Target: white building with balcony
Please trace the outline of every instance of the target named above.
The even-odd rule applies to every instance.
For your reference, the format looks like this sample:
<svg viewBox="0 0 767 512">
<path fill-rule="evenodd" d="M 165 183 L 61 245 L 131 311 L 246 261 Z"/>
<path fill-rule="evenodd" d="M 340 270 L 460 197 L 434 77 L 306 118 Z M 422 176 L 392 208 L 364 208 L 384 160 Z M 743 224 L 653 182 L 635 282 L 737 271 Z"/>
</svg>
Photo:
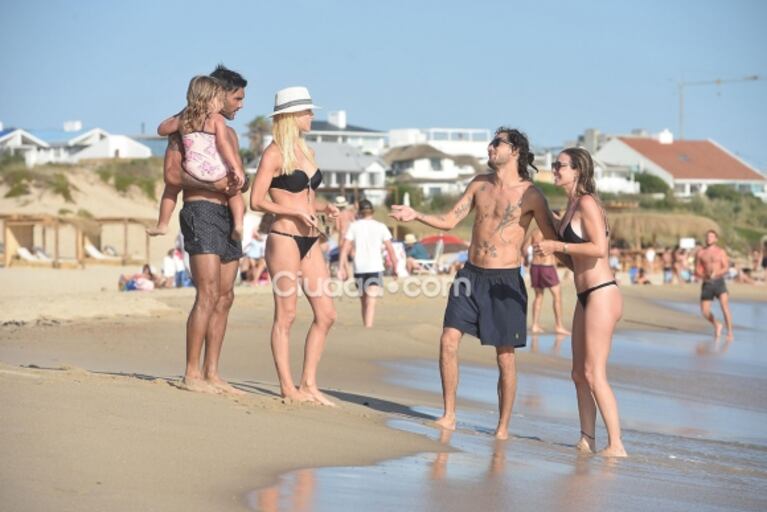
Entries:
<svg viewBox="0 0 767 512">
<path fill-rule="evenodd" d="M 427 144 L 448 155 L 456 156 L 461 155 L 469 155 L 483 162 L 487 162 L 487 148 L 493 134 L 490 130 L 482 129 L 448 128 L 438 128 L 416 129 L 409 128 L 405 129 L 393 129 L 388 132 L 389 148 Z"/>
<path fill-rule="evenodd" d="M 390 149 L 383 157 L 390 167 L 393 176 L 399 181 L 406 182 L 420 188 L 426 198 L 438 195 L 456 195 L 462 193 L 468 180 L 478 173 L 486 169 L 476 158 L 470 155 L 450 155 L 425 143 L 406 146 L 401 146 Z"/>
<path fill-rule="evenodd" d="M 347 114 L 345 110 L 328 112 L 328 121 L 313 120 L 310 132 L 305 135 L 305 139 L 309 142 L 322 143 L 335 143 L 346 144 L 360 149 L 362 153 L 373 155 L 380 155 L 386 146 L 387 136 L 385 132 L 353 125 L 347 123 Z"/>
</svg>

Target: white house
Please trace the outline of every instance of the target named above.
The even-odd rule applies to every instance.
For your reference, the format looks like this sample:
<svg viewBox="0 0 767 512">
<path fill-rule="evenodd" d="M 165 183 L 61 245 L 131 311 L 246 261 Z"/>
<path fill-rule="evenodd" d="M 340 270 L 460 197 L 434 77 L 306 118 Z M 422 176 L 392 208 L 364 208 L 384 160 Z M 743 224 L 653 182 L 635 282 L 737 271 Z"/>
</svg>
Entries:
<svg viewBox="0 0 767 512">
<path fill-rule="evenodd" d="M 38 130 L 10 129 L 0 132 L 0 151 L 13 154 L 22 154 L 28 167 L 50 163 L 77 163 L 83 159 L 120 158 L 147 158 L 151 156 L 151 149 L 125 136 L 111 134 L 100 128 L 83 130 L 80 121 L 64 122 L 64 130 Z"/>
<path fill-rule="evenodd" d="M 38 164 L 38 157 L 49 158 L 46 156 L 52 151 L 50 145 L 45 141 L 23 129 L 17 128 L 11 128 L 0 131 L 0 153 L 10 155 L 22 155 L 28 168 Z"/>
<path fill-rule="evenodd" d="M 690 140 L 674 141 L 670 132 L 664 131 L 658 138 L 636 137 L 616 137 L 607 142 L 595 155 L 596 159 L 609 165 L 629 167 L 633 172 L 647 172 L 662 178 L 672 189 L 675 195 L 682 197 L 705 193 L 708 186 L 715 184 L 723 184 L 731 186 L 742 192 L 749 192 L 767 201 L 767 179 L 754 168 L 712 140 Z"/>
<path fill-rule="evenodd" d="M 487 148 L 492 136 L 492 131 L 484 129 L 450 128 L 428 128 L 426 129 L 393 129 L 388 132 L 389 145 L 391 148 L 427 144 L 448 155 L 469 155 L 484 163 L 487 159 Z"/>
<path fill-rule="evenodd" d="M 71 155 L 72 162 L 78 162 L 82 160 L 91 159 L 121 158 L 140 159 L 152 157 L 151 149 L 147 146 L 136 141 L 124 135 L 114 135 L 108 134 L 107 136 L 90 145 L 87 146 Z"/>
<path fill-rule="evenodd" d="M 310 142 L 309 146 L 315 151 L 315 158 L 322 172 L 323 180 L 319 192 L 333 193 L 331 195 L 343 195 L 355 189 L 375 205 L 382 205 L 386 196 L 386 165 L 377 157 L 365 154 L 358 148 L 348 144 L 325 142 Z"/>
<path fill-rule="evenodd" d="M 378 155 L 383 151 L 386 145 L 386 133 L 371 129 L 348 124 L 346 110 L 328 112 L 328 121 L 313 120 L 310 132 L 305 135 L 305 139 L 309 142 L 322 143 L 337 143 L 346 144 L 358 148 L 364 153 Z"/>
<path fill-rule="evenodd" d="M 636 194 L 640 193 L 640 184 L 634 180 L 635 171 L 631 167 L 623 165 L 608 164 L 595 159 L 594 164 L 594 173 L 596 188 L 600 192 L 619 194 Z"/>
<path fill-rule="evenodd" d="M 390 166 L 393 176 L 399 181 L 407 182 L 422 189 L 424 197 L 432 197 L 436 195 L 456 195 L 461 193 L 465 187 L 466 180 L 485 169 L 474 156 L 468 155 L 451 156 L 428 144 L 415 144 L 417 145 L 401 146 L 390 149 L 383 158 Z"/>
</svg>

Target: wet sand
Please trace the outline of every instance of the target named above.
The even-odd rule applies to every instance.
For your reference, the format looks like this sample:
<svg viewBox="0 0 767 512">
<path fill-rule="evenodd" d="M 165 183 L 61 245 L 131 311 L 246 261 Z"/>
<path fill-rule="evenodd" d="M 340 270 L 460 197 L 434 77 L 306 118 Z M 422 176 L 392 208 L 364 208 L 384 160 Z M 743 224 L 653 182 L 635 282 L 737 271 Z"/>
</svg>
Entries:
<svg viewBox="0 0 767 512">
<path fill-rule="evenodd" d="M 561 480 L 563 500 L 574 508 L 601 509 L 619 502 L 626 487 L 639 493 L 658 479 L 637 469 L 622 487 L 599 483 L 614 478 L 603 462 L 575 457 L 569 444 L 577 424 L 573 393 L 567 383 L 569 339 L 560 341 L 557 355 L 552 337 L 539 337 L 534 350 L 519 351 L 520 391 L 511 430 L 513 438 L 503 456 L 495 454 L 487 429 L 496 418 L 492 391 L 461 397 L 458 409 L 466 414 L 450 445 L 440 441 L 438 431 L 427 426 L 441 406 L 433 379 L 444 300 L 389 295 L 380 302 L 376 328 L 362 329 L 357 299 L 337 300 L 339 315 L 321 365 L 319 386 L 341 405 L 338 409 L 283 403 L 278 396 L 268 339 L 273 304 L 268 288 L 238 288 L 222 359 L 222 374 L 247 394 L 243 399 L 183 392 L 172 385 L 183 369 L 183 326 L 194 295 L 190 289 L 129 294 L 112 291 L 116 277 L 105 270 L 64 275 L 70 286 L 51 286 L 55 274 L 26 273 L 30 269 L 0 269 L 0 392 L 3 396 L 0 491 L 8 510 L 226 510 L 271 509 L 258 490 L 271 488 L 272 497 L 294 505 L 299 496 L 280 497 L 280 475 L 287 473 L 295 488 L 312 479 L 289 471 L 328 466 L 351 468 L 352 478 L 364 481 L 362 466 L 389 460 L 389 476 L 406 457 L 448 461 L 444 474 L 459 474 L 449 486 L 470 487 L 503 458 L 505 467 L 543 466 L 547 471 L 509 471 L 531 486 L 550 486 L 551 471 L 574 474 L 574 480 Z M 611 368 L 611 379 L 627 389 L 652 380 L 655 394 L 664 400 L 707 398 L 715 405 L 764 414 L 765 383 L 753 375 L 692 371 L 684 362 L 683 349 L 677 356 L 661 358 L 673 367 L 625 364 L 632 351 L 616 351 L 617 361 Z M 624 335 L 652 341 L 665 333 L 696 332 L 700 343 L 708 339 L 708 327 L 701 318 L 652 302 L 659 299 L 696 303 L 697 286 L 625 288 L 626 312 L 622 326 Z M 493 376 L 494 355 L 467 336 L 461 346 L 461 361 Z M 628 448 L 643 435 L 668 436 L 650 440 L 661 454 L 665 444 L 697 437 L 631 424 Z M 293 333 L 292 358 L 295 378 L 300 368 L 302 338 L 308 327 L 310 311 L 302 300 Z M 417 509 L 463 510 L 461 504 L 437 488 L 429 491 Z M 374 501 L 363 485 L 345 493 L 372 510 L 387 510 L 388 498 Z M 692 486 L 676 498 L 680 509 L 708 498 Z M 733 296 L 764 301 L 764 289 L 732 286 Z M 492 511 L 510 499 L 505 491 L 475 505 Z M 405 371 L 411 364 L 422 365 L 431 387 L 414 385 L 418 379 Z M 318 497 L 336 492 L 315 484 L 308 504 L 322 511 Z M 725 508 L 738 508 L 737 489 L 725 492 Z M 388 478 L 379 495 L 396 496 L 399 486 Z M 556 412 L 533 413 L 535 400 L 551 403 Z M 565 289 L 565 311 L 571 311 L 575 300 L 572 288 Z M 551 326 L 550 308 L 544 307 L 543 326 Z M 521 383 L 540 386 L 537 399 Z M 757 474 L 753 483 L 765 488 L 765 476 Z M 682 415 L 677 422 L 683 425 L 692 421 Z M 637 407 L 638 419 L 648 411 Z M 696 385 L 684 385 L 692 375 Z M 523 496 L 523 486 L 512 495 Z"/>
</svg>

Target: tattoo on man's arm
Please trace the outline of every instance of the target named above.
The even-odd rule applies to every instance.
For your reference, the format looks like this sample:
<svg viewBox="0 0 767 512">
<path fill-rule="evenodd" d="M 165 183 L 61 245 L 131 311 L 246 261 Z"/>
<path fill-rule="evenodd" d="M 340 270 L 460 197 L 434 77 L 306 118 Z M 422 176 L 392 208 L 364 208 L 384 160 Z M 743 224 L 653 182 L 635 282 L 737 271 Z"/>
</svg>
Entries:
<svg viewBox="0 0 767 512">
<path fill-rule="evenodd" d="M 453 215 L 459 219 L 463 219 L 468 213 L 471 208 L 472 203 L 469 199 L 469 201 L 464 201 L 458 204 L 453 210 Z"/>
</svg>

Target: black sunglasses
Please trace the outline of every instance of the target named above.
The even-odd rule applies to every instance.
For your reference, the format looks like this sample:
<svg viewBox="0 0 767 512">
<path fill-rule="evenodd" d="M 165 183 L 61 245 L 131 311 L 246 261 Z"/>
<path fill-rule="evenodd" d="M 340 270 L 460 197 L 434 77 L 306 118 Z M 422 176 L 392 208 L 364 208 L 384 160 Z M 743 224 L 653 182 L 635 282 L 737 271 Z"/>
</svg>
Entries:
<svg viewBox="0 0 767 512">
<path fill-rule="evenodd" d="M 569 167 L 572 169 L 576 169 L 569 163 L 565 163 L 557 161 L 555 161 L 552 165 L 552 169 L 556 171 L 558 171 L 563 167 Z"/>
<path fill-rule="evenodd" d="M 493 147 L 496 148 L 501 144 L 503 143 L 507 144 L 513 148 L 514 147 L 513 143 L 510 142 L 500 137 L 496 137 L 492 140 L 491 140 L 489 144 Z"/>
</svg>

